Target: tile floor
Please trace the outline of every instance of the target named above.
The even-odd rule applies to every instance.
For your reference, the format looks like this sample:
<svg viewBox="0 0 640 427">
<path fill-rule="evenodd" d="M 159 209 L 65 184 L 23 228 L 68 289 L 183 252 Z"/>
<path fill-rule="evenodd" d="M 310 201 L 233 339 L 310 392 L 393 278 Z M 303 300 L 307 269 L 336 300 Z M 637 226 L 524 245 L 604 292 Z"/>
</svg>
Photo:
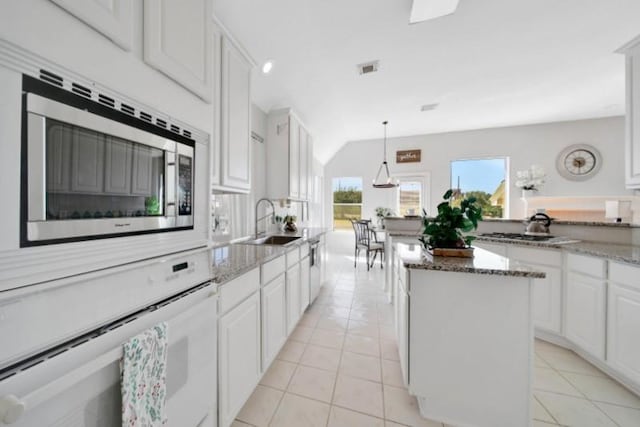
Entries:
<svg viewBox="0 0 640 427">
<path fill-rule="evenodd" d="M 368 273 L 363 260 L 355 270 L 353 266 L 351 233 L 334 232 L 328 236 L 329 256 L 327 263 L 327 280 L 320 295 L 308 310 L 234 422 L 233 427 L 250 426 L 396 427 L 403 426 L 449 427 L 424 419 L 419 414 L 416 400 L 408 394 L 403 385 L 393 327 L 392 307 L 386 302 L 382 289 L 384 274 L 377 265 Z M 533 427 L 565 426 L 580 427 L 640 427 L 640 399 L 572 352 L 537 340 L 533 402 Z"/>
</svg>

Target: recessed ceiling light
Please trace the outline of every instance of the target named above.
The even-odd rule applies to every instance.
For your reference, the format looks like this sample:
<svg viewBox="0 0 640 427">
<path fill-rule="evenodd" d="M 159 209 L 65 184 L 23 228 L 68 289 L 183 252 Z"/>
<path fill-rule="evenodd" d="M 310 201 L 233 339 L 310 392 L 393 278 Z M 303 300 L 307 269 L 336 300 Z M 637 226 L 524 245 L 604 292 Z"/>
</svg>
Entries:
<svg viewBox="0 0 640 427">
<path fill-rule="evenodd" d="M 428 104 L 422 105 L 420 109 L 422 112 L 429 111 L 433 110 L 437 108 L 439 104 L 437 103 L 433 103 L 435 104 Z"/>
<path fill-rule="evenodd" d="M 262 72 L 265 74 L 267 74 L 271 72 L 274 64 L 272 60 L 269 60 L 265 62 L 262 67 Z"/>
</svg>

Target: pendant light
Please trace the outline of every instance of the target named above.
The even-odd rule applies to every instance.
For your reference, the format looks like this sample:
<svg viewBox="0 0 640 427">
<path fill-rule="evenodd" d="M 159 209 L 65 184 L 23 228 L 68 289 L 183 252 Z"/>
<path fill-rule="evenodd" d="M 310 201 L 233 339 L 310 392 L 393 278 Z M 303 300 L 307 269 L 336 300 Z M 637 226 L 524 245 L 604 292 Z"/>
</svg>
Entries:
<svg viewBox="0 0 640 427">
<path fill-rule="evenodd" d="M 378 170 L 376 177 L 373 181 L 373 188 L 391 188 L 399 186 L 396 181 L 395 183 L 390 175 L 386 155 L 387 126 L 388 122 L 387 120 L 382 123 L 384 126 L 384 144 L 383 161 Z M 386 180 L 380 180 L 380 176 L 383 169 L 384 168 L 386 175 Z"/>
</svg>

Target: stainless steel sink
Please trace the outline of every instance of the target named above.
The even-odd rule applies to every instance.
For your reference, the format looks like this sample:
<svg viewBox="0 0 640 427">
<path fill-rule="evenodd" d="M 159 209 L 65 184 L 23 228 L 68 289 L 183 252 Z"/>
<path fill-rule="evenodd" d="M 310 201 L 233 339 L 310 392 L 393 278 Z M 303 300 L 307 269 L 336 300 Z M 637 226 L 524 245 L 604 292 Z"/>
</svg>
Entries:
<svg viewBox="0 0 640 427">
<path fill-rule="evenodd" d="M 261 238 L 242 242 L 243 244 L 262 245 L 269 245 L 284 246 L 292 243 L 301 238 L 300 236 L 273 235 L 272 236 L 268 236 Z"/>
</svg>

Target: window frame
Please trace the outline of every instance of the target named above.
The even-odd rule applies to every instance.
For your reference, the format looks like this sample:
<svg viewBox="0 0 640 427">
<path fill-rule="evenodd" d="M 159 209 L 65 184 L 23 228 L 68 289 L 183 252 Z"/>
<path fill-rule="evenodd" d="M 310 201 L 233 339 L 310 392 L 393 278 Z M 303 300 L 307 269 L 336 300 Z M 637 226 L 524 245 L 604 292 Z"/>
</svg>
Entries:
<svg viewBox="0 0 640 427">
<path fill-rule="evenodd" d="M 510 218 L 511 191 L 510 188 L 510 157 L 505 155 L 491 155 L 489 156 L 485 156 L 469 157 L 453 159 L 449 160 L 449 168 L 450 188 L 457 188 L 457 182 L 454 182 L 452 167 L 453 162 L 487 160 L 495 160 L 500 159 L 504 160 L 504 170 L 505 192 L 505 198 L 502 219 Z"/>
<path fill-rule="evenodd" d="M 427 210 L 430 206 L 431 201 L 430 186 L 431 177 L 429 172 L 425 172 L 421 173 L 412 173 L 394 174 L 393 177 L 397 179 L 399 184 L 403 182 L 418 182 L 421 184 L 420 199 L 420 206 L 418 211 L 414 215 L 422 215 L 422 211 L 423 209 Z M 405 213 L 400 212 L 400 185 L 397 186 L 394 196 L 394 209 L 397 216 L 405 216 Z"/>
</svg>

